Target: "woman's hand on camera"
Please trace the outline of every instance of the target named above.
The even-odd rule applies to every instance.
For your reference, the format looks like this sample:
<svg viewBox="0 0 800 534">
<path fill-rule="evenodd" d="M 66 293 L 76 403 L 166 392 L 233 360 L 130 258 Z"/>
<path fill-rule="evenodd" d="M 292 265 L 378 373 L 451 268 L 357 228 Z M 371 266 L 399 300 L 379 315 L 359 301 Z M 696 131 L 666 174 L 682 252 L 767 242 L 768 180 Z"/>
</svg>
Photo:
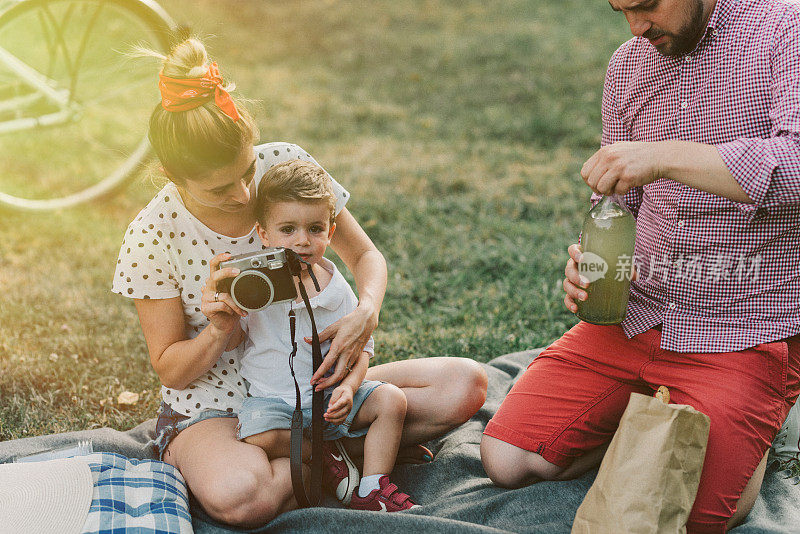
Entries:
<svg viewBox="0 0 800 534">
<path fill-rule="evenodd" d="M 210 275 L 202 290 L 201 311 L 210 320 L 210 325 L 225 334 L 231 334 L 239 324 L 239 318 L 248 315 L 245 311 L 241 310 L 234 302 L 229 293 L 219 292 L 218 285 L 221 280 L 236 276 L 240 270 L 233 268 L 219 269 L 220 262 L 231 258 L 230 254 L 225 253 L 215 256 L 210 263 Z"/>
<path fill-rule="evenodd" d="M 319 335 L 320 342 L 332 340 L 330 348 L 322 363 L 312 377 L 311 384 L 316 386 L 316 390 L 322 390 L 339 382 L 349 373 L 349 369 L 355 365 L 361 355 L 363 349 L 377 325 L 377 319 L 372 312 L 360 304 L 355 310 L 324 329 Z M 322 376 L 335 364 L 335 369 L 332 375 L 326 377 Z M 311 343 L 311 338 L 305 338 L 306 343 Z"/>
</svg>

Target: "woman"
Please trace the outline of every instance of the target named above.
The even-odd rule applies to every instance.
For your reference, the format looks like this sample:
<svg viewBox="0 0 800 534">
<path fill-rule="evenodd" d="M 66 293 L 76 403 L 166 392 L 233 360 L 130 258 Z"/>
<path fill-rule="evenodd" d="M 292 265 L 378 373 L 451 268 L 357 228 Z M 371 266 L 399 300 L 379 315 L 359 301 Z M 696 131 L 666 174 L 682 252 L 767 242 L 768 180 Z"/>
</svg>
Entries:
<svg viewBox="0 0 800 534">
<path fill-rule="evenodd" d="M 211 327 L 201 311 L 203 284 L 223 253 L 238 254 L 251 251 L 258 245 L 252 199 L 260 177 L 271 166 L 289 159 L 313 159 L 298 146 L 286 143 L 270 143 L 252 147 L 258 135 L 253 119 L 224 89 L 216 64 L 209 64 L 204 45 L 193 38 L 180 43 L 164 60 L 159 84 L 163 97 L 150 118 L 150 139 L 169 182 L 128 227 L 117 264 L 112 291 L 134 299 L 153 366 L 161 381 L 163 402 L 157 428 L 157 443 L 163 459 L 179 469 L 198 501 L 213 519 L 244 527 L 258 526 L 296 505 L 292 497 L 278 491 L 289 476 L 289 458 L 269 458 L 262 449 L 236 440 L 236 411 L 247 391 L 238 373 L 239 349 L 230 334 Z M 487 375 L 475 361 L 455 358 L 431 358 L 382 364 L 368 370 L 367 379 L 387 381 L 403 389 L 409 405 L 401 445 L 408 447 L 431 439 L 468 420 L 484 404 Z M 330 245 L 355 276 L 360 301 L 356 310 L 320 333 L 320 340 L 332 340 L 330 351 L 315 377 L 322 388 L 339 381 L 358 357 L 377 323 L 387 279 L 385 260 L 345 206 L 350 194 L 334 181 L 337 197 L 337 230 Z M 335 370 L 331 377 L 320 379 L 329 367 Z"/>
</svg>

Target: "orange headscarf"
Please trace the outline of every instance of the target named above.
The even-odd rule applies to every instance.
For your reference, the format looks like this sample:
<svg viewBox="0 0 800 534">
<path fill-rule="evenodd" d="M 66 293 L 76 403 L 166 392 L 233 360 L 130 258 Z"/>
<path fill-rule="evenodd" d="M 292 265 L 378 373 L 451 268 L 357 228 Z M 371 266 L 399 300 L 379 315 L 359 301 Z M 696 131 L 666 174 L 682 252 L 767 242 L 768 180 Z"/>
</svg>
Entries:
<svg viewBox="0 0 800 534">
<path fill-rule="evenodd" d="M 239 120 L 240 116 L 228 92 L 223 89 L 223 81 L 216 62 L 212 62 L 204 76 L 199 78 L 174 78 L 165 76 L 162 72 L 159 76 L 159 86 L 162 98 L 162 107 L 166 110 L 172 112 L 186 111 L 199 107 L 213 98 L 218 107 L 235 122 Z"/>
</svg>

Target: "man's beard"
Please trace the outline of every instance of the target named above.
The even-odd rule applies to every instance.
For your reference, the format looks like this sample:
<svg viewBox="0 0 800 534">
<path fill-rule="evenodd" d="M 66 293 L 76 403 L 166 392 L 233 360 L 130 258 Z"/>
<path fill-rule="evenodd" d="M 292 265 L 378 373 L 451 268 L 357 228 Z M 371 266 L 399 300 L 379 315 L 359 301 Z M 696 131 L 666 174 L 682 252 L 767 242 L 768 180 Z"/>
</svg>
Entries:
<svg viewBox="0 0 800 534">
<path fill-rule="evenodd" d="M 652 29 L 645 33 L 643 37 L 654 40 L 665 34 L 669 37 L 669 41 L 661 45 L 655 47 L 661 55 L 672 57 L 681 56 L 691 51 L 696 45 L 704 28 L 704 6 L 702 0 L 694 0 L 693 4 L 689 8 L 691 11 L 688 22 L 675 34 L 658 31 Z"/>
</svg>

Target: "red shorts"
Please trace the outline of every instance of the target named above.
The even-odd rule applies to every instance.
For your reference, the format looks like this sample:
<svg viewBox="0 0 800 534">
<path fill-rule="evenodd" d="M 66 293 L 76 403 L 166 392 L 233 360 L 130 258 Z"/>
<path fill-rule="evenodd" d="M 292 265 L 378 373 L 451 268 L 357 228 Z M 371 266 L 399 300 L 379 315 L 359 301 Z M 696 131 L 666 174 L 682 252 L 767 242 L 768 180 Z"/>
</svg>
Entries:
<svg viewBox="0 0 800 534">
<path fill-rule="evenodd" d="M 681 353 L 660 349 L 661 332 L 654 328 L 628 340 L 620 326 L 599 326 L 581 322 L 539 355 L 515 384 L 484 431 L 487 435 L 541 455 L 546 461 L 567 468 L 579 455 L 610 442 L 632 392 L 652 395 L 659 385 L 668 386 L 672 403 L 690 405 L 709 416 L 711 423 L 707 452 L 699 489 L 689 521 L 690 532 L 724 532 L 725 523 L 733 514 L 742 491 L 782 425 L 800 390 L 800 336 L 764 344 L 740 352 L 705 354 Z"/>
</svg>

